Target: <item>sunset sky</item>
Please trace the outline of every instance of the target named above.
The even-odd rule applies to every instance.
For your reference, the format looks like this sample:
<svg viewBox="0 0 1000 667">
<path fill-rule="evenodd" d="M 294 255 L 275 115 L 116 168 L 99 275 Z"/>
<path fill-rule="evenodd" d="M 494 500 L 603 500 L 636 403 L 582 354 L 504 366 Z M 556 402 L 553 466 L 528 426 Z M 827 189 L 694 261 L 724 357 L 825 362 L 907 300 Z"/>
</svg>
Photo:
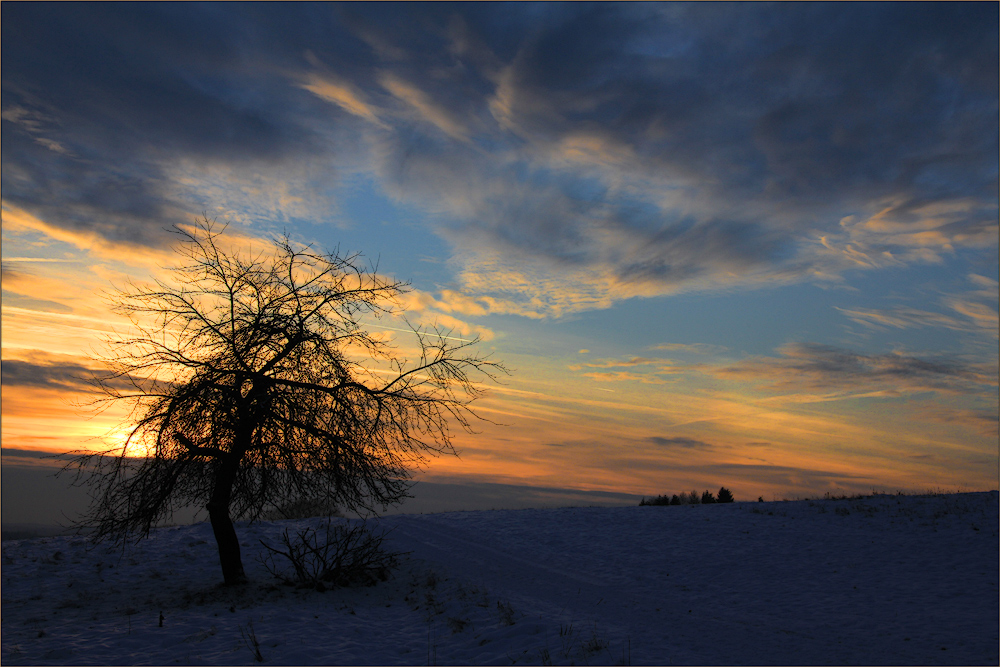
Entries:
<svg viewBox="0 0 1000 667">
<path fill-rule="evenodd" d="M 63 451 L 92 446 L 122 415 L 113 410 L 95 418 L 80 407 L 102 335 L 123 329 L 103 295 L 115 286 L 159 276 L 174 262 L 168 228 L 208 214 L 253 248 L 282 232 L 317 247 L 362 252 L 383 274 L 412 283 L 404 302 L 410 322 L 446 326 L 513 370 L 478 406 L 488 421 L 456 440 L 462 457 L 435 457 L 417 477 L 437 482 L 486 482 L 647 495 L 728 486 L 740 500 L 866 491 L 987 490 L 998 486 L 998 4 L 907 4 L 176 4 L 2 3 L 2 440 L 5 466 L 18 463 L 17 450 Z M 406 346 L 402 320 L 369 323 Z"/>
</svg>

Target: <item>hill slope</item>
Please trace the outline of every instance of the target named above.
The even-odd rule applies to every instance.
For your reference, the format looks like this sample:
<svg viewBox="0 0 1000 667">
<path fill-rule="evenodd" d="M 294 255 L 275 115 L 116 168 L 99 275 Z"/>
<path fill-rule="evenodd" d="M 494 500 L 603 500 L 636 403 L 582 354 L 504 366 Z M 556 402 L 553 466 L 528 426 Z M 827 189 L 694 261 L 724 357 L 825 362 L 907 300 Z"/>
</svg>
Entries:
<svg viewBox="0 0 1000 667">
<path fill-rule="evenodd" d="M 409 552 L 391 580 L 375 587 L 319 592 L 275 585 L 256 558 L 260 539 L 273 542 L 285 527 L 303 527 L 319 520 L 238 525 L 246 567 L 254 583 L 240 591 L 222 588 L 215 545 L 208 524 L 165 528 L 124 556 L 72 536 L 3 542 L 3 612 L 2 659 L 4 664 L 248 664 L 254 662 L 254 636 L 266 664 L 995 664 L 1000 640 L 998 493 L 989 493 L 697 506 L 546 509 L 390 516 L 383 519 L 392 549 Z"/>
</svg>

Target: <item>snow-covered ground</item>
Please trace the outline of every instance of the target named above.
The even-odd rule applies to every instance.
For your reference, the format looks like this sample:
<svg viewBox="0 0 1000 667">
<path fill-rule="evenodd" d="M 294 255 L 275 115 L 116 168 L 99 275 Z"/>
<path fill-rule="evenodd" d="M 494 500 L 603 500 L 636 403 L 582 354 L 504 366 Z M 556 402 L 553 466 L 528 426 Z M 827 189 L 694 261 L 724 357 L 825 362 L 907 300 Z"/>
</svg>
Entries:
<svg viewBox="0 0 1000 667">
<path fill-rule="evenodd" d="M 2 664 L 253 664 L 255 639 L 266 664 L 999 664 L 998 493 L 990 493 L 664 507 L 573 508 L 390 516 L 382 519 L 392 549 L 410 552 L 390 580 L 376 586 L 316 592 L 276 584 L 257 560 L 260 538 L 275 543 L 284 527 L 317 524 L 318 520 L 237 525 L 251 584 L 238 590 L 222 587 L 215 544 L 208 524 L 164 528 L 125 556 L 73 536 L 4 541 L 2 548 Z"/>
</svg>

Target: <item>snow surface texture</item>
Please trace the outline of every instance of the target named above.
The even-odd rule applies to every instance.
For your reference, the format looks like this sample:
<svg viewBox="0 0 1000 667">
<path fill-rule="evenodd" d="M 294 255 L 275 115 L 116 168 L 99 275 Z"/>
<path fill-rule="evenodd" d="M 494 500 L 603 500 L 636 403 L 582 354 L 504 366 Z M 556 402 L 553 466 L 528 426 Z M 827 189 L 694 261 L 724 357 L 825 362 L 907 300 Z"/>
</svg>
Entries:
<svg viewBox="0 0 1000 667">
<path fill-rule="evenodd" d="M 318 592 L 276 584 L 257 559 L 261 539 L 276 544 L 283 528 L 320 524 L 320 519 L 239 525 L 245 565 L 254 582 L 239 589 L 223 588 L 215 544 L 208 524 L 163 528 L 126 555 L 73 536 L 3 542 L 2 664 L 253 664 L 259 657 L 270 664 L 998 664 L 1000 614 L 998 584 L 998 493 L 988 493 L 713 505 L 464 512 L 384 517 L 379 523 L 391 531 L 390 548 L 410 552 L 390 580 L 375 586 Z"/>
</svg>

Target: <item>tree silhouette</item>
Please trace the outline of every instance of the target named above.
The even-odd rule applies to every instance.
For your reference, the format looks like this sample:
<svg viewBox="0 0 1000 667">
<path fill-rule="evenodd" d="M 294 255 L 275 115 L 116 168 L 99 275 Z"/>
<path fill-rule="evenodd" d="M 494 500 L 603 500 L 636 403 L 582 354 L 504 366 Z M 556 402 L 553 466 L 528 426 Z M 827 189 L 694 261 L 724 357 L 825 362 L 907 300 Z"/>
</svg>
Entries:
<svg viewBox="0 0 1000 667">
<path fill-rule="evenodd" d="M 722 503 L 730 503 L 734 502 L 734 497 L 731 491 L 725 487 L 721 487 L 718 493 L 718 497 L 717 502 Z"/>
<path fill-rule="evenodd" d="M 440 330 L 412 329 L 420 352 L 412 363 L 361 324 L 362 315 L 380 316 L 397 311 L 397 298 L 407 287 L 361 267 L 358 255 L 343 256 L 294 245 L 287 236 L 274 242 L 269 252 L 250 253 L 223 250 L 225 227 L 205 218 L 190 228 L 174 227 L 183 264 L 171 271 L 172 280 L 141 287 L 131 284 L 114 294 L 115 309 L 131 317 L 135 334 L 109 339 L 108 374 L 94 379 L 103 396 L 98 405 L 127 401 L 131 407 L 125 443 L 101 452 L 80 452 L 64 470 L 75 472 L 75 483 L 90 485 L 93 503 L 81 523 L 94 528 L 94 537 L 123 544 L 147 537 L 151 528 L 183 505 L 206 507 L 217 543 L 225 583 L 246 582 L 233 518 L 255 520 L 289 502 L 308 500 L 354 511 L 377 512 L 406 498 L 411 468 L 431 453 L 454 452 L 450 428 L 469 429 L 476 414 L 469 405 L 482 391 L 473 378 L 495 379 L 506 368 L 468 350 L 477 342 L 457 339 Z"/>
</svg>

